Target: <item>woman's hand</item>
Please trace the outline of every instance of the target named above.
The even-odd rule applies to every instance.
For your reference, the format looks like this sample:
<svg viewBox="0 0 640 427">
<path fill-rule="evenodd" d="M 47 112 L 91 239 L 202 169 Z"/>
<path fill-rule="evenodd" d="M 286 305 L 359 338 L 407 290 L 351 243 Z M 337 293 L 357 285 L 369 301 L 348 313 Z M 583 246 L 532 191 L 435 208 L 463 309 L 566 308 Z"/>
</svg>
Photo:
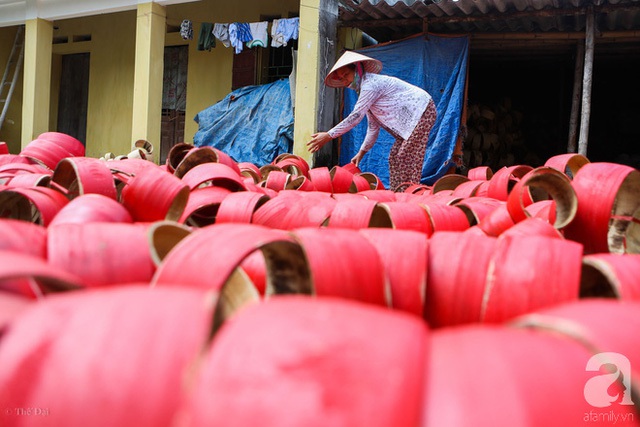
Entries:
<svg viewBox="0 0 640 427">
<path fill-rule="evenodd" d="M 356 165 L 354 166 L 359 166 L 359 164 L 366 152 L 361 150 L 351 159 L 351 163 L 353 163 Z"/>
<path fill-rule="evenodd" d="M 319 132 L 312 135 L 312 140 L 307 143 L 308 149 L 312 154 L 317 151 L 328 142 L 332 140 L 331 136 L 326 132 Z"/>
</svg>

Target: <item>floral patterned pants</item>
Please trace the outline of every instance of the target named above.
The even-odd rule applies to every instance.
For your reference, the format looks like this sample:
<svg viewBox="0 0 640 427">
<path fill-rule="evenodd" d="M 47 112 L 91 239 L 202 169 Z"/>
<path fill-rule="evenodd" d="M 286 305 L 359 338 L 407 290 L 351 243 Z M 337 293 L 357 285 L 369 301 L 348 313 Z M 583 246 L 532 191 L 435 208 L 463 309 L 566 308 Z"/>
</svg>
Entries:
<svg viewBox="0 0 640 427">
<path fill-rule="evenodd" d="M 390 176 L 389 183 L 389 189 L 394 190 L 404 183 L 419 183 L 422 175 L 422 170 L 429 134 L 436 120 L 436 108 L 433 100 L 431 100 L 421 118 L 409 138 L 405 140 L 397 138 L 390 151 L 388 163 Z"/>
</svg>

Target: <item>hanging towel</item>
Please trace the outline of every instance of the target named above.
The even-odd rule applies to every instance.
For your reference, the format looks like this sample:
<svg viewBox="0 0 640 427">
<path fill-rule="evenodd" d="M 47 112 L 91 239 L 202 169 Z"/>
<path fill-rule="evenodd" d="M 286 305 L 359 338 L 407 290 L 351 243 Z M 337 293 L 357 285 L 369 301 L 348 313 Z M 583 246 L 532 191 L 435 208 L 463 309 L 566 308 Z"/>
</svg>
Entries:
<svg viewBox="0 0 640 427">
<path fill-rule="evenodd" d="M 210 51 L 216 44 L 215 38 L 213 34 L 213 23 L 202 23 L 200 29 L 199 37 L 197 46 L 197 50 L 201 51 L 206 50 Z"/>
<path fill-rule="evenodd" d="M 286 20 L 287 24 L 287 30 L 288 30 L 286 34 L 290 36 L 288 40 L 297 40 L 299 36 L 299 17 L 294 17 L 296 18 L 290 18 Z"/>
<path fill-rule="evenodd" d="M 229 23 L 215 23 L 213 30 L 213 35 L 227 48 L 231 46 L 231 43 L 229 37 Z"/>
<path fill-rule="evenodd" d="M 272 21 L 271 32 L 271 46 L 274 47 L 279 47 L 283 46 L 282 42 L 282 38 L 279 32 L 279 25 L 280 19 L 275 19 Z"/>
<path fill-rule="evenodd" d="M 236 22 L 229 25 L 229 36 L 231 44 L 235 49 L 235 53 L 238 54 L 242 52 L 244 43 L 249 41 L 253 39 L 251 32 L 250 27 L 248 23 L 240 23 Z"/>
<path fill-rule="evenodd" d="M 182 21 L 180 29 L 180 34 L 183 40 L 192 40 L 193 38 L 193 25 L 191 21 L 186 19 Z"/>
<path fill-rule="evenodd" d="M 268 37 L 267 28 L 268 24 L 267 20 L 262 22 L 249 23 L 252 39 L 246 43 L 246 46 L 250 48 L 257 47 L 268 47 Z"/>
<path fill-rule="evenodd" d="M 274 20 L 272 26 L 272 41 L 271 46 L 276 47 L 286 46 L 289 41 L 293 39 L 298 39 L 299 29 L 299 17 L 294 18 L 290 18 Z"/>
</svg>

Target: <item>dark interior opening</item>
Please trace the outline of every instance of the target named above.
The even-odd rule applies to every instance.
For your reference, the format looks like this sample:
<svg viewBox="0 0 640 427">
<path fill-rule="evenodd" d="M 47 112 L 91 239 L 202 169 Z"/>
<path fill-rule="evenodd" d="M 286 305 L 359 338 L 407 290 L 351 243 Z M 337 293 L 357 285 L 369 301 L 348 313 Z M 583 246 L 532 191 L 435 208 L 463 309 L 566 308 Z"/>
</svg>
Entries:
<svg viewBox="0 0 640 427">
<path fill-rule="evenodd" d="M 474 55 L 472 50 L 469 67 L 468 106 L 480 105 L 490 119 L 489 110 L 495 114 L 492 121 L 484 117 L 472 117 L 479 112 L 470 107 L 467 124 L 472 136 L 479 129 L 485 132 L 484 136 L 494 132 L 499 136 L 500 142 L 491 144 L 465 139 L 464 151 L 481 152 L 475 157 L 465 153 L 470 167 L 482 165 L 497 169 L 505 165 L 524 164 L 536 167 L 542 165 L 551 156 L 567 152 L 573 83 L 575 55 L 567 54 L 549 56 L 532 54 L 526 55 L 516 55 L 508 53 L 501 55 L 483 53 Z M 636 78 L 640 64 L 640 56 L 634 56 L 602 53 L 596 50 L 593 69 L 590 127 L 587 156 L 591 162 L 608 161 L 640 168 L 640 105 L 637 101 L 640 91 L 640 79 Z M 577 131 L 579 136 L 581 122 L 579 117 Z"/>
</svg>

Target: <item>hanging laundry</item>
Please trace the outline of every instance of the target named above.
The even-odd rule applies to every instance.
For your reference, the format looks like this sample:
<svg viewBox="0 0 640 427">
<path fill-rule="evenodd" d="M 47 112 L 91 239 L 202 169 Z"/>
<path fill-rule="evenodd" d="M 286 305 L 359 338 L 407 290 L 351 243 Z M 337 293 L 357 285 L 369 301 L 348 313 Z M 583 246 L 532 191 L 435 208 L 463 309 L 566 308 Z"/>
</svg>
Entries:
<svg viewBox="0 0 640 427">
<path fill-rule="evenodd" d="M 278 19 L 273 21 L 271 34 L 272 38 L 271 47 L 277 47 L 286 46 L 289 41 L 293 39 L 298 39 L 299 31 L 299 17 L 294 18 Z"/>
<path fill-rule="evenodd" d="M 235 49 L 235 53 L 237 54 L 241 53 L 243 49 L 244 43 L 249 41 L 253 39 L 251 32 L 250 27 L 248 23 L 240 23 L 236 22 L 229 25 L 229 36 L 231 44 Z"/>
<path fill-rule="evenodd" d="M 191 21 L 186 19 L 182 21 L 180 29 L 180 34 L 183 40 L 192 40 L 193 38 L 193 25 Z"/>
<path fill-rule="evenodd" d="M 283 46 L 282 41 L 282 37 L 280 37 L 279 28 L 278 30 L 279 26 L 280 19 L 275 19 L 272 21 L 271 30 L 271 46 L 274 47 L 279 47 Z"/>
<path fill-rule="evenodd" d="M 229 36 L 229 23 L 214 23 L 213 34 L 224 46 L 228 48 L 231 44 Z"/>
<path fill-rule="evenodd" d="M 198 39 L 197 50 L 201 51 L 206 50 L 210 51 L 216 44 L 215 38 L 213 34 L 213 23 L 202 23 L 200 29 L 199 37 Z"/>
<path fill-rule="evenodd" d="M 252 36 L 252 40 L 248 41 L 245 45 L 250 48 L 257 47 L 268 47 L 268 35 L 267 28 L 268 24 L 267 20 L 262 22 L 257 22 L 249 24 Z"/>
<path fill-rule="evenodd" d="M 287 19 L 287 26 L 290 31 L 290 40 L 297 40 L 299 37 L 299 17 L 294 17 L 296 18 L 291 18 Z"/>
</svg>

